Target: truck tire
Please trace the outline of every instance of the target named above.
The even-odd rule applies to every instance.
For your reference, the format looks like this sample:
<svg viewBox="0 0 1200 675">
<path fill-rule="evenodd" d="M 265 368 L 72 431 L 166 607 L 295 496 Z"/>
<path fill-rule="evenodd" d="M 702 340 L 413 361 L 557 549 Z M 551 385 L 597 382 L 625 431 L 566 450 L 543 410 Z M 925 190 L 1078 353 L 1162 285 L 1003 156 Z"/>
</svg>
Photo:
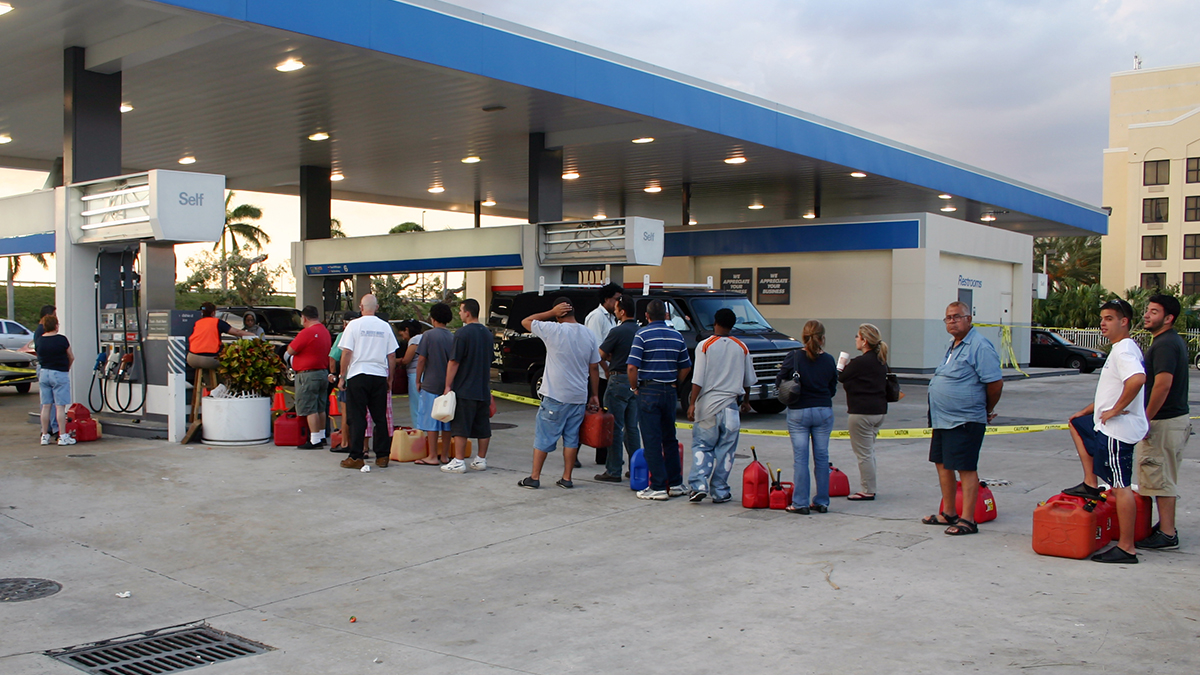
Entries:
<svg viewBox="0 0 1200 675">
<path fill-rule="evenodd" d="M 783 411 L 786 406 L 777 400 L 769 399 L 752 401 L 751 406 L 756 413 L 763 414 L 777 414 Z"/>
<path fill-rule="evenodd" d="M 15 385 L 16 391 L 20 394 L 28 394 L 31 390 L 31 383 L 27 382 Z"/>
<path fill-rule="evenodd" d="M 538 393 L 543 380 L 544 370 L 542 366 L 537 366 L 531 371 L 529 380 L 530 382 L 530 398 L 541 400 L 540 394 Z"/>
</svg>

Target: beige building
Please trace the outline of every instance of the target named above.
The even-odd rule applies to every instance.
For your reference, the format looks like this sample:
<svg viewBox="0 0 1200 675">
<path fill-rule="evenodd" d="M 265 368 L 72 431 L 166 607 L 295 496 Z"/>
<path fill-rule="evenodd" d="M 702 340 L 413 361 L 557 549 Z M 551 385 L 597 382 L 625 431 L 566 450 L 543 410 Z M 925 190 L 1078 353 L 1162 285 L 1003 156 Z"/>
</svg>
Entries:
<svg viewBox="0 0 1200 675">
<path fill-rule="evenodd" d="M 1111 209 L 1109 234 L 1102 239 L 1101 283 L 1113 292 L 1136 286 L 1157 287 L 1181 283 L 1183 293 L 1200 293 L 1200 64 L 1121 72 L 1111 75 L 1109 147 L 1105 150 L 1103 204 Z"/>
</svg>

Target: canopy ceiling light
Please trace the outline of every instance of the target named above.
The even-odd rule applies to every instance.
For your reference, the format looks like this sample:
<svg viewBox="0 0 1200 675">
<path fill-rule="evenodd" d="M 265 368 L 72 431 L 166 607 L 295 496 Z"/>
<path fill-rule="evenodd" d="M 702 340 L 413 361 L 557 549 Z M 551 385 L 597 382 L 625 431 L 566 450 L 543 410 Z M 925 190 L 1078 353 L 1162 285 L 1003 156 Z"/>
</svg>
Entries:
<svg viewBox="0 0 1200 675">
<path fill-rule="evenodd" d="M 308 136 L 309 141 L 322 141 L 326 140 L 330 138 L 329 134 L 325 132 L 318 132 Z"/>
<path fill-rule="evenodd" d="M 938 195 L 939 199 L 947 200 L 952 199 L 952 195 L 948 194 L 940 194 L 941 195 Z"/>
<path fill-rule="evenodd" d="M 181 157 L 178 161 L 178 163 L 184 165 L 188 165 L 196 163 L 197 159 L 193 156 L 188 156 Z"/>
<path fill-rule="evenodd" d="M 757 204 L 752 204 L 747 207 L 748 208 L 752 210 L 760 210 L 764 208 L 764 207 L 765 206 L 760 203 L 755 203 Z"/>
<path fill-rule="evenodd" d="M 655 139 L 652 137 L 642 137 L 640 138 L 632 139 L 632 143 L 639 144 L 645 144 L 654 142 Z"/>
<path fill-rule="evenodd" d="M 491 207 L 496 205 L 496 203 L 492 198 L 491 200 L 490 198 L 480 203 L 482 206 Z"/>
<path fill-rule="evenodd" d="M 580 174 L 574 171 L 570 171 L 562 174 L 562 179 L 567 180 L 575 180 L 580 178 Z"/>
<path fill-rule="evenodd" d="M 289 58 L 276 66 L 276 70 L 283 72 L 291 72 L 299 70 L 305 67 L 304 63 L 298 59 L 294 58 Z"/>
<path fill-rule="evenodd" d="M 130 112 L 134 110 L 134 108 L 131 104 L 127 103 L 122 103 L 119 108 L 119 111 L 124 114 Z"/>
<path fill-rule="evenodd" d="M 724 163 L 734 165 L 743 164 L 747 162 L 746 158 L 742 156 L 737 156 L 733 157 L 725 158 Z"/>
<path fill-rule="evenodd" d="M 858 178 L 864 178 L 868 175 L 866 174 L 867 173 L 855 171 L 857 172 L 852 172 L 849 174 L 851 177 Z"/>
<path fill-rule="evenodd" d="M 943 212 L 948 212 L 946 213 L 958 211 L 956 207 L 948 204 L 940 209 Z"/>
<path fill-rule="evenodd" d="M 980 217 L 981 222 L 992 222 L 996 220 L 996 215 L 991 211 L 986 211 Z"/>
<path fill-rule="evenodd" d="M 470 164 L 479 163 L 481 160 L 481 158 L 477 156 L 468 156 L 461 159 L 460 161 L 465 164 Z"/>
<path fill-rule="evenodd" d="M 341 181 L 345 179 L 345 176 L 340 172 L 333 172 L 330 176 L 330 181 Z"/>
<path fill-rule="evenodd" d="M 0 3 L 0 15 L 4 15 L 13 10 L 13 7 L 8 3 Z"/>
<path fill-rule="evenodd" d="M 445 191 L 444 186 L 436 185 L 428 188 L 428 192 L 435 194 L 439 194 Z"/>
<path fill-rule="evenodd" d="M 12 137 L 7 134 L 0 134 L 0 144 L 7 144 L 12 142 Z"/>
<path fill-rule="evenodd" d="M 646 187 L 645 186 L 644 191 L 648 193 L 658 193 L 662 191 L 661 186 L 655 185 L 650 185 Z"/>
</svg>

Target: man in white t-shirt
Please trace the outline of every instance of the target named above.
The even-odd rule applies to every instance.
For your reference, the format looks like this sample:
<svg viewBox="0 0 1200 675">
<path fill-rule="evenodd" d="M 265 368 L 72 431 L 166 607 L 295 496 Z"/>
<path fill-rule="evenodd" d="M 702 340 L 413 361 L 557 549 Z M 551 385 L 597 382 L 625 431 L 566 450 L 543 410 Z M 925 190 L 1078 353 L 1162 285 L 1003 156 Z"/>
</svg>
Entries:
<svg viewBox="0 0 1200 675">
<path fill-rule="evenodd" d="M 728 479 L 733 466 L 735 450 L 740 433 L 740 416 L 738 400 L 741 396 L 741 411 L 749 412 L 749 388 L 757 382 L 751 355 L 746 345 L 730 334 L 737 317 L 730 308 L 721 308 L 714 314 L 714 335 L 697 346 L 687 417 L 694 422 L 692 438 L 693 462 L 688 480 L 691 503 L 700 503 L 711 494 L 714 503 L 723 503 L 732 499 Z"/>
<path fill-rule="evenodd" d="M 615 315 L 617 302 L 622 295 L 622 287 L 613 283 L 609 283 L 600 288 L 598 293 L 601 304 L 589 313 L 583 323 L 594 335 L 598 346 L 604 343 L 610 331 L 618 325 Z M 598 394 L 602 402 L 606 400 L 607 381 L 608 375 L 605 368 L 601 367 Z M 596 448 L 596 464 L 606 464 L 608 447 Z"/>
<path fill-rule="evenodd" d="M 1142 354 L 1138 346 L 1129 336 L 1133 310 L 1128 302 L 1116 298 L 1101 306 L 1101 332 L 1112 345 L 1098 382 L 1094 402 L 1071 417 L 1069 427 L 1084 470 L 1084 482 L 1062 491 L 1066 494 L 1093 499 L 1099 499 L 1098 478 L 1109 484 L 1115 497 L 1120 536 L 1116 546 L 1092 556 L 1093 561 L 1107 563 L 1136 564 L 1135 537 L 1136 501 L 1131 487 L 1135 445 L 1145 437 L 1149 429 L 1143 398 L 1143 388 L 1146 378 Z"/>
<path fill-rule="evenodd" d="M 524 328 L 543 340 L 546 347 L 546 359 L 543 380 L 538 392 L 542 399 L 536 419 L 532 475 L 519 481 L 519 486 L 534 490 L 540 487 L 540 474 L 548 454 L 556 450 L 559 439 L 563 440 L 564 458 L 564 475 L 556 484 L 565 490 L 574 487 L 571 478 L 579 445 L 579 433 L 587 406 L 598 410 L 599 349 L 590 329 L 576 321 L 573 308 L 568 298 L 558 298 L 550 310 L 527 317 L 521 322 Z"/>
<path fill-rule="evenodd" d="M 378 306 L 377 297 L 367 293 L 360 301 L 361 317 L 347 324 L 339 342 L 342 352 L 340 362 L 341 376 L 339 386 L 346 392 L 347 424 L 351 442 L 349 457 L 341 462 L 343 468 L 360 469 L 364 466 L 364 438 L 366 427 L 366 415 L 369 410 L 374 425 L 373 442 L 377 466 L 387 467 L 390 450 L 391 429 L 387 425 L 387 401 L 391 394 L 391 378 L 395 368 L 395 353 L 399 345 L 389 324 L 375 316 Z"/>
</svg>

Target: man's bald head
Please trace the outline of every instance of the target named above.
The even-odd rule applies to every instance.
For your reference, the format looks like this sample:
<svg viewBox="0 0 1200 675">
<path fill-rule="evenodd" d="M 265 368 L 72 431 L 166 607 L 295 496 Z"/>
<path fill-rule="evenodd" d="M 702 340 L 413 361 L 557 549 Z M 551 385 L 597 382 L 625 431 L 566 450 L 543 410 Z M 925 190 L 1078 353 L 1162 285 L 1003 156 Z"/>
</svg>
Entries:
<svg viewBox="0 0 1200 675">
<path fill-rule="evenodd" d="M 371 294 L 366 294 L 361 298 L 360 303 L 361 310 L 364 315 L 374 315 L 378 308 L 378 301 L 375 295 Z"/>
</svg>

